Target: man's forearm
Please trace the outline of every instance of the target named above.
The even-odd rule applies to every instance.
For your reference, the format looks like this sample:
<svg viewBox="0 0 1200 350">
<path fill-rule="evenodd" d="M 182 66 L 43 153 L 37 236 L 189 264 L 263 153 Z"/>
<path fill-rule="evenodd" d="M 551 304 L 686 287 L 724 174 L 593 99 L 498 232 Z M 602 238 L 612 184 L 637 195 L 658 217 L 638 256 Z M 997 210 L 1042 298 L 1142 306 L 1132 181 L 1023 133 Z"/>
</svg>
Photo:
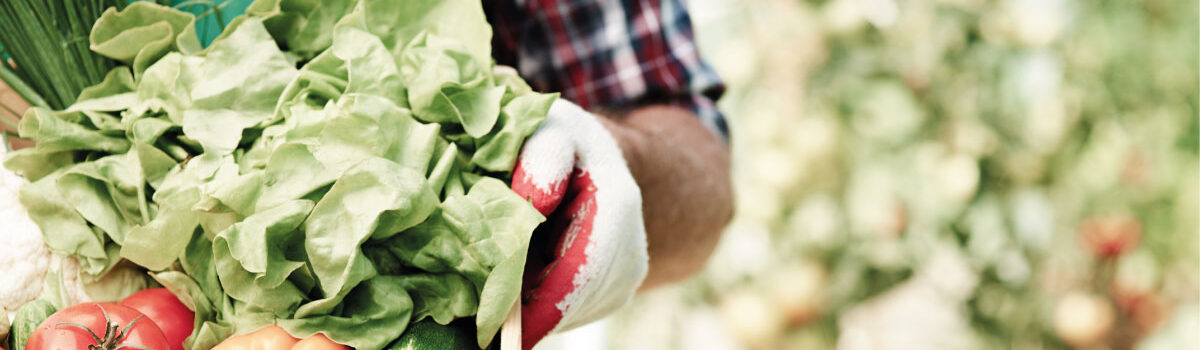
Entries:
<svg viewBox="0 0 1200 350">
<path fill-rule="evenodd" d="M 687 278 L 702 269 L 733 213 L 729 149 L 724 143 L 705 128 L 691 112 L 680 108 L 664 106 L 647 106 L 622 114 L 611 114 L 601 119 L 620 144 L 633 176 L 641 189 L 650 261 L 649 273 L 642 286 L 644 290 Z"/>
</svg>

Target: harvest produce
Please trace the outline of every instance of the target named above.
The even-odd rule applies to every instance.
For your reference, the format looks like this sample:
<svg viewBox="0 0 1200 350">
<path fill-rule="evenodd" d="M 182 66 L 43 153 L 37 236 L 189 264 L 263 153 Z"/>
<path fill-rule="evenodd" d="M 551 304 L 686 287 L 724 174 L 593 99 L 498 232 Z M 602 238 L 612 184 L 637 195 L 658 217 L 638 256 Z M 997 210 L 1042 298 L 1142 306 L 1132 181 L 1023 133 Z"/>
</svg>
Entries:
<svg viewBox="0 0 1200 350">
<path fill-rule="evenodd" d="M 70 105 L 82 90 L 101 81 L 114 64 L 113 60 L 90 51 L 86 40 L 77 40 L 86 37 L 103 10 L 110 7 L 122 7 L 128 2 L 124 0 L 68 0 L 52 1 L 30 0 L 8 0 L 0 3 L 0 45 L 5 53 L 20 70 L 0 63 L 0 78 L 16 92 L 32 105 L 60 109 Z"/>
<path fill-rule="evenodd" d="M 32 182 L 20 189 L 20 200 L 51 251 L 77 260 L 81 279 L 90 282 L 120 277 L 124 282 L 108 290 L 103 299 L 117 299 L 154 283 L 167 288 L 136 293 L 122 302 L 147 313 L 132 329 L 139 337 L 122 338 L 102 327 L 95 332 L 108 347 L 135 340 L 152 349 L 208 350 L 269 326 L 283 331 L 302 348 L 328 348 L 334 343 L 359 349 L 381 349 L 399 338 L 409 325 L 426 319 L 444 325 L 456 320 L 474 325 L 475 346 L 489 345 L 518 296 L 529 235 L 544 218 L 506 185 L 521 143 L 537 128 L 556 95 L 535 93 L 514 73 L 495 73 L 490 55 L 491 32 L 478 1 L 321 1 L 259 0 L 228 24 L 220 36 L 205 48 L 195 36 L 194 15 L 144 1 L 104 12 L 89 33 L 90 50 L 117 63 L 98 84 L 85 88 L 66 109 L 31 108 L 20 121 L 20 137 L 37 142 L 35 147 L 10 152 L 3 165 Z M 34 333 L 29 345 L 56 346 Z M 152 339 L 142 333 L 151 328 L 163 334 Z M 117 322 L 133 323 L 123 310 Z M 38 327 L 61 322 L 53 317 Z"/>
<path fill-rule="evenodd" d="M 192 334 L 195 314 L 188 308 L 173 294 L 165 288 L 152 288 L 139 291 L 122 300 L 119 304 L 129 307 L 142 313 L 162 330 L 172 350 L 183 350 L 183 344 L 188 336 Z"/>
<path fill-rule="evenodd" d="M 448 350 L 467 349 L 473 347 L 473 335 L 466 331 L 458 325 L 442 325 L 429 319 L 411 324 L 399 340 L 388 346 L 387 350 Z"/>
<path fill-rule="evenodd" d="M 342 345 L 334 343 L 322 334 L 316 334 L 299 340 L 293 337 L 280 327 L 271 325 L 250 333 L 231 337 L 217 345 L 213 350 L 247 350 L 251 349 L 258 350 L 334 350 L 349 349 Z"/>
<path fill-rule="evenodd" d="M 13 349 L 25 349 L 27 342 L 37 329 L 41 323 L 55 313 L 58 310 L 48 302 L 44 300 L 36 300 L 22 306 L 13 317 L 12 328 L 9 336 L 11 343 Z"/>
<path fill-rule="evenodd" d="M 0 230 L 0 246 L 6 247 L 6 254 L 0 254 L 0 266 L 4 267 L 6 273 L 0 274 L 0 314 L 4 320 L 0 322 L 0 334 L 6 334 L 8 329 L 6 325 L 7 317 L 32 300 L 37 299 L 42 288 L 42 280 L 51 259 L 49 250 L 45 246 L 41 233 L 29 218 L 25 209 L 17 199 L 19 188 L 28 182 L 10 172 L 0 169 L 0 222 L 5 223 Z M 4 151 L 0 148 L 0 157 Z"/>
<path fill-rule="evenodd" d="M 124 348 L 147 349 L 168 349 L 168 343 L 161 330 L 151 321 L 134 309 L 117 304 L 107 303 L 84 303 L 58 311 L 40 324 L 30 337 L 25 349 L 32 350 L 88 349 L 97 350 L 115 350 Z"/>
</svg>

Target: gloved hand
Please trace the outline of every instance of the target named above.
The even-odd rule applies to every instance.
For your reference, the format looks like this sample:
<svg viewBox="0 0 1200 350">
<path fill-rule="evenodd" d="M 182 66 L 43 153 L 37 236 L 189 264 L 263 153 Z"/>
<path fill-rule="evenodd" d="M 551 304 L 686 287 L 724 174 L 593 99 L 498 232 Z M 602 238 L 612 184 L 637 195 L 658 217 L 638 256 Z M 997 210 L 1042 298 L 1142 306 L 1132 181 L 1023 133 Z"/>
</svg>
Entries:
<svg viewBox="0 0 1200 350">
<path fill-rule="evenodd" d="M 642 214 L 640 190 L 631 174 L 617 142 L 595 116 L 569 101 L 560 99 L 553 104 L 545 121 L 524 145 L 514 171 L 512 187 L 516 193 L 529 200 L 548 220 L 534 233 L 524 277 L 522 307 L 523 347 L 529 349 L 549 333 L 571 329 L 599 319 L 629 302 L 645 277 L 648 266 L 647 244 Z"/>
</svg>

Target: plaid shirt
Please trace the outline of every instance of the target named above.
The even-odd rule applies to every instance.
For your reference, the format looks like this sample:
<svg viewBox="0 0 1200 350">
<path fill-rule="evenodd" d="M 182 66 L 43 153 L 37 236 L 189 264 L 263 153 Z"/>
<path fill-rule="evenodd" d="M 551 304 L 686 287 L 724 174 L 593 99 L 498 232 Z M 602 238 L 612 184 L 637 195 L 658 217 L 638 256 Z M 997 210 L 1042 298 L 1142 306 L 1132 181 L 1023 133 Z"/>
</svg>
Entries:
<svg viewBox="0 0 1200 350">
<path fill-rule="evenodd" d="M 561 92 L 562 96 L 584 108 L 633 106 L 649 104 L 668 104 L 691 109 L 708 128 L 723 139 L 728 140 L 728 129 L 724 118 L 713 103 L 723 94 L 724 86 L 717 75 L 700 57 L 694 41 L 691 23 L 682 0 L 520 0 L 500 1 L 483 1 L 486 14 L 494 29 L 493 54 L 498 63 L 515 67 L 536 90 Z"/>
</svg>

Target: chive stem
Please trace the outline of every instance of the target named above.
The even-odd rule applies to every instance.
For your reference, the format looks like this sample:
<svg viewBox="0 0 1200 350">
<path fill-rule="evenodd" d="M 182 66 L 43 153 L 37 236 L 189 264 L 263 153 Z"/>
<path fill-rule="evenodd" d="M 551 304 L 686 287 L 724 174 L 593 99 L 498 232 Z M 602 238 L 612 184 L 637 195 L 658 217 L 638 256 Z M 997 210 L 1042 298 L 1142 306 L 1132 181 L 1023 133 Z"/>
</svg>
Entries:
<svg viewBox="0 0 1200 350">
<path fill-rule="evenodd" d="M 0 2 L 0 43 L 15 64 L 14 68 L 0 63 L 0 77 L 33 105 L 54 109 L 62 109 L 72 104 L 84 88 L 101 82 L 106 74 L 116 63 L 90 50 L 89 36 L 93 25 L 106 7 L 124 7 L 125 0 L 5 0 Z"/>
<path fill-rule="evenodd" d="M 5 63 L 0 62 L 0 80 L 3 80 L 7 85 L 27 102 L 34 106 L 46 108 L 50 108 L 47 102 L 31 87 L 23 80 Z"/>
</svg>

